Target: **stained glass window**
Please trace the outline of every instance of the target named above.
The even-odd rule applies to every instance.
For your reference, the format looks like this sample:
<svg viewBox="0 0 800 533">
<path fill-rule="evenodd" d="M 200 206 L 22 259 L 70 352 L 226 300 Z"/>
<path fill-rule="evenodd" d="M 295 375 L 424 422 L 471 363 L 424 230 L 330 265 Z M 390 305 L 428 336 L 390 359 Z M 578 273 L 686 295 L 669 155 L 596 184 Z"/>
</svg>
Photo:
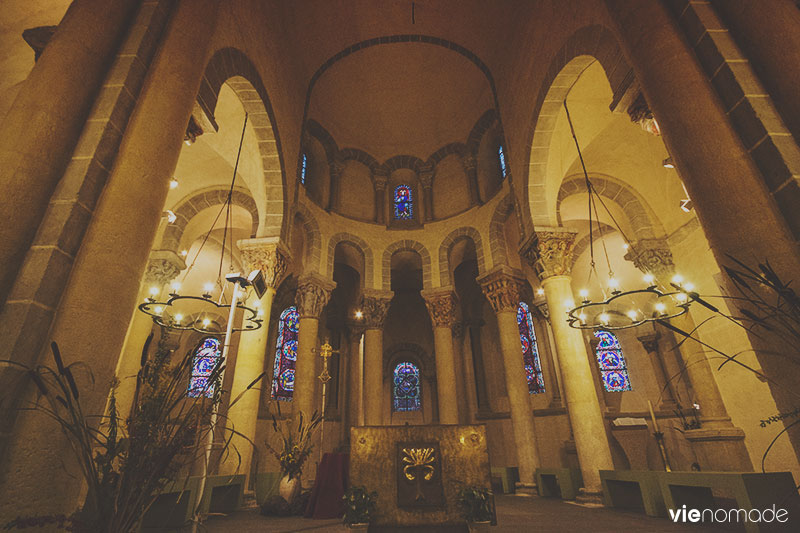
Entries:
<svg viewBox="0 0 800 533">
<path fill-rule="evenodd" d="M 413 411 L 420 410 L 421 406 L 420 393 L 420 375 L 418 367 L 410 362 L 401 362 L 395 367 L 393 375 L 393 403 L 394 411 Z"/>
<path fill-rule="evenodd" d="M 614 392 L 631 391 L 631 386 L 630 381 L 624 357 L 618 340 L 614 334 L 609 331 L 599 330 L 593 333 L 599 340 L 596 350 L 596 355 L 598 362 L 604 387 L 607 392 Z"/>
<path fill-rule="evenodd" d="M 520 302 L 517 311 L 517 319 L 523 357 L 523 362 L 529 389 L 529 393 L 544 393 L 545 389 L 534 328 L 530 311 L 528 306 L 524 302 Z"/>
<path fill-rule="evenodd" d="M 502 178 L 507 178 L 507 165 L 503 147 L 502 145 L 498 145 L 498 156 L 501 172 Z"/>
<path fill-rule="evenodd" d="M 299 314 L 296 308 L 292 306 L 283 311 L 279 321 L 271 393 L 271 398 L 286 401 L 292 401 L 295 376 L 295 367 L 297 355 L 297 345 L 299 325 Z"/>
<path fill-rule="evenodd" d="M 396 219 L 407 220 L 411 220 L 413 215 L 413 209 L 412 192 L 410 187 L 406 185 L 401 185 L 396 187 L 394 193 L 394 215 Z"/>
<path fill-rule="evenodd" d="M 199 397 L 204 395 L 210 398 L 214 396 L 214 384 L 209 383 L 209 379 L 214 370 L 221 355 L 221 348 L 219 339 L 211 337 L 206 337 L 200 344 L 196 350 L 193 357 L 192 370 L 189 387 L 187 393 L 189 397 Z"/>
<path fill-rule="evenodd" d="M 308 161 L 307 154 L 303 152 L 301 159 L 301 167 L 300 176 L 301 184 L 305 184 L 307 172 L 308 165 Z"/>
</svg>

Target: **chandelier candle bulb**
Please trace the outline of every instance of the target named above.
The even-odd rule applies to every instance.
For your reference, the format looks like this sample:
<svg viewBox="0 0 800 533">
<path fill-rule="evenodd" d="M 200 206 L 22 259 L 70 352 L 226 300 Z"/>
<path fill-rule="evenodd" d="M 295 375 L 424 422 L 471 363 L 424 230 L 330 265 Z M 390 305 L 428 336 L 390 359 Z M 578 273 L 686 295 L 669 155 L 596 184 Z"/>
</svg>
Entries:
<svg viewBox="0 0 800 533">
<path fill-rule="evenodd" d="M 635 321 L 637 317 L 637 312 L 633 310 L 631 310 L 627 312 L 627 316 L 632 320 Z"/>
<path fill-rule="evenodd" d="M 183 315 L 181 314 L 176 314 L 174 318 L 176 323 L 180 323 L 183 319 Z"/>
<path fill-rule="evenodd" d="M 210 320 L 207 318 L 202 321 L 203 328 L 204 327 L 208 327 L 210 324 Z"/>
<path fill-rule="evenodd" d="M 659 302 L 655 304 L 655 307 L 656 311 L 660 314 L 664 314 L 666 308 L 665 304 Z"/>
<path fill-rule="evenodd" d="M 681 285 L 683 283 L 684 279 L 681 275 L 677 274 L 673 276 L 672 281 L 674 283 L 677 285 Z"/>
<path fill-rule="evenodd" d="M 655 278 L 652 274 L 648 273 L 649 274 L 645 274 L 643 278 L 646 284 L 651 285 L 654 283 L 655 279 Z"/>
</svg>

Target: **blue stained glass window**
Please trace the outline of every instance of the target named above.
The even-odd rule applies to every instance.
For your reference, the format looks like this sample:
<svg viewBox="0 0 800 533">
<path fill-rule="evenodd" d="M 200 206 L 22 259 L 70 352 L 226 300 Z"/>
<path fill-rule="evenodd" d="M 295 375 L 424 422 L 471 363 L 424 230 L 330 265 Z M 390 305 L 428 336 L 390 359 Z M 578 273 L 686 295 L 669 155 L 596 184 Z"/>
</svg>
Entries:
<svg viewBox="0 0 800 533">
<path fill-rule="evenodd" d="M 307 172 L 308 162 L 307 154 L 303 152 L 301 159 L 301 169 L 300 176 L 301 184 L 305 184 Z"/>
<path fill-rule="evenodd" d="M 632 390 L 628 372 L 626 367 L 626 363 L 618 340 L 614 334 L 609 331 L 599 330 L 593 333 L 599 340 L 596 350 L 596 355 L 598 362 L 604 387 L 607 392 L 619 392 Z"/>
<path fill-rule="evenodd" d="M 503 146 L 499 144 L 498 149 L 498 156 L 501 172 L 502 178 L 507 178 L 507 164 L 504 152 Z"/>
<path fill-rule="evenodd" d="M 395 368 L 393 374 L 393 405 L 394 411 L 415 411 L 421 409 L 420 386 L 420 375 L 418 367 L 412 363 L 408 362 L 401 362 Z"/>
<path fill-rule="evenodd" d="M 396 219 L 407 220 L 411 220 L 413 215 L 413 209 L 412 192 L 410 187 L 406 185 L 401 185 L 396 187 L 394 193 L 394 215 Z"/>
<path fill-rule="evenodd" d="M 296 307 L 292 306 L 283 311 L 279 321 L 271 391 L 271 398 L 284 401 L 291 401 L 293 396 L 299 325 L 299 314 Z"/>
<path fill-rule="evenodd" d="M 537 344 L 531 314 L 528 306 L 524 302 L 520 302 L 517 311 L 517 319 L 523 357 L 523 365 L 526 373 L 526 377 L 530 394 L 545 392 L 545 387 L 541 367 Z"/>
<path fill-rule="evenodd" d="M 221 355 L 221 348 L 219 339 L 209 337 L 202 340 L 194 354 L 190 382 L 187 393 L 188 397 L 200 397 L 204 395 L 210 398 L 214 396 L 215 388 L 213 383 L 209 383 L 209 379 L 211 375 L 216 367 Z"/>
</svg>

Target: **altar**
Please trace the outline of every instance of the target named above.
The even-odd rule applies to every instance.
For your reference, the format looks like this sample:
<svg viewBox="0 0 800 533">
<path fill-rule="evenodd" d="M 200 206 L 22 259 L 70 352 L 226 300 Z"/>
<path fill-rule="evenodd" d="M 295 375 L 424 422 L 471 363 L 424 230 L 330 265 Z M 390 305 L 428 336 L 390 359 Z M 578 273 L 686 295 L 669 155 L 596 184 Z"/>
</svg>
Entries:
<svg viewBox="0 0 800 533">
<path fill-rule="evenodd" d="M 423 426 L 385 426 L 355 427 L 351 429 L 350 483 L 354 486 L 363 486 L 378 493 L 376 512 L 369 531 L 390 531 L 407 528 L 414 531 L 433 530 L 461 531 L 466 529 L 457 502 L 458 492 L 465 487 L 490 488 L 490 471 L 485 425 L 427 425 Z"/>
</svg>

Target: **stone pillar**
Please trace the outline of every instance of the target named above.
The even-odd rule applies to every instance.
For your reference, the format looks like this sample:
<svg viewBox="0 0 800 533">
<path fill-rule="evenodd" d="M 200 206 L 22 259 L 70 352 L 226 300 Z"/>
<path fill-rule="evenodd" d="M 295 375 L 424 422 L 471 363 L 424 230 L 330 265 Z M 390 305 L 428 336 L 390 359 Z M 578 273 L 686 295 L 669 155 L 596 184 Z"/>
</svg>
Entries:
<svg viewBox="0 0 800 533">
<path fill-rule="evenodd" d="M 733 425 L 719 390 L 711 365 L 706 356 L 706 349 L 696 341 L 689 339 L 683 340 L 678 349 L 690 384 L 694 393 L 693 401 L 700 405 L 700 420 L 703 427 L 698 430 L 689 430 L 685 432 L 686 439 L 694 443 L 694 448 L 705 469 L 712 469 L 722 471 L 752 471 L 752 462 L 745 447 L 743 430 Z M 675 273 L 671 253 L 667 244 L 663 238 L 637 241 L 624 256 L 643 272 L 652 274 L 666 287 Z M 696 325 L 690 313 L 668 320 L 671 324 L 687 332 L 693 331 Z"/>
<path fill-rule="evenodd" d="M 327 209 L 329 212 L 338 208 L 340 204 L 341 184 L 342 176 L 347 163 L 337 157 L 329 166 L 330 176 L 330 188 Z"/>
<path fill-rule="evenodd" d="M 523 246 L 521 253 L 534 267 L 542 283 L 551 318 L 551 322 L 563 380 L 563 387 L 584 483 L 579 499 L 586 501 L 599 501 L 602 490 L 598 471 L 614 469 L 606 430 L 584 340 L 580 331 L 569 326 L 566 319 L 567 303 L 573 301 L 573 296 L 570 277 L 575 233 L 561 228 L 553 228 L 546 231 L 540 230 Z"/>
<path fill-rule="evenodd" d="M 439 413 L 439 424 L 458 424 L 458 403 L 456 383 L 456 376 L 453 345 L 453 335 L 452 328 L 455 322 L 455 294 L 452 287 L 446 287 L 430 290 L 425 290 L 421 293 L 424 299 L 430 315 L 434 330 L 435 356 Z"/>
<path fill-rule="evenodd" d="M 472 360 L 465 351 L 466 333 L 464 322 L 459 321 L 454 323 L 452 330 L 452 340 L 454 348 L 454 357 L 457 377 L 456 386 L 456 392 L 458 400 L 459 412 L 459 419 L 460 423 L 470 423 L 472 419 L 472 408 L 477 406 L 474 387 L 472 385 L 475 379 L 472 364 Z"/>
<path fill-rule="evenodd" d="M 388 176 L 385 170 L 379 168 L 374 171 L 373 175 L 373 179 L 375 191 L 375 221 L 379 224 L 385 224 L 386 220 L 385 216 L 386 212 L 386 196 L 385 192 L 388 181 Z"/>
<path fill-rule="evenodd" d="M 480 194 L 477 173 L 477 165 L 475 156 L 471 154 L 466 154 L 461 157 L 462 165 L 467 176 L 468 188 L 469 191 L 470 205 L 480 205 L 483 203 L 480 198 Z"/>
<path fill-rule="evenodd" d="M 660 342 L 661 335 L 657 332 L 652 332 L 637 336 L 637 337 L 648 355 L 655 374 L 658 386 L 659 400 L 657 407 L 658 410 L 670 412 L 677 408 L 675 386 L 666 367 L 664 359 L 661 353 Z"/>
<path fill-rule="evenodd" d="M 214 32 L 219 4 L 209 0 L 177 5 L 166 35 L 148 73 L 144 88 L 125 132 L 114 167 L 88 229 L 60 304 L 50 338 L 58 342 L 66 363 L 83 360 L 90 364 L 95 380 L 94 387 L 85 381 L 79 384 L 84 413 L 101 413 L 107 398 L 109 383 L 113 377 L 169 188 L 168 182 L 174 171 L 209 51 L 210 39 Z M 80 479 L 67 474 L 61 465 L 72 462 L 65 439 L 50 421 L 34 413 L 22 413 L 17 421 L 8 451 L 3 458 L 3 483 L 0 489 L 0 517 L 33 514 L 72 513 L 78 504 Z"/>
<path fill-rule="evenodd" d="M 542 339 L 537 338 L 539 348 L 540 356 L 544 353 L 549 354 L 551 359 L 547 362 L 548 376 L 551 384 L 550 389 L 552 394 L 550 408 L 564 408 L 561 394 L 562 380 L 558 360 L 558 356 L 553 339 L 552 327 L 550 323 L 550 318 L 549 309 L 546 302 L 542 301 L 533 304 L 537 309 L 544 319 L 543 323 L 546 336 Z"/>
<path fill-rule="evenodd" d="M 363 395 L 363 369 L 361 357 L 361 343 L 365 328 L 359 323 L 350 323 L 348 327 L 349 331 L 347 357 L 345 363 L 347 367 L 346 402 L 343 411 L 344 441 L 349 443 L 349 428 L 361 425 L 362 418 L 360 414 L 361 399 Z"/>
<path fill-rule="evenodd" d="M 393 294 L 392 292 L 369 289 L 365 289 L 361 304 L 365 329 L 364 344 L 364 399 L 365 425 L 382 425 L 383 373 L 383 327 Z"/>
<path fill-rule="evenodd" d="M 516 318 L 517 310 L 523 294 L 525 281 L 520 272 L 516 271 L 505 265 L 499 265 L 477 280 L 497 316 L 500 349 L 502 354 L 515 443 L 516 447 L 521 487 L 532 491 L 535 487 L 535 469 L 539 467 L 539 460 L 532 411 L 529 398 L 530 394 L 525 374 L 519 329 Z"/>
<path fill-rule="evenodd" d="M 248 306 L 257 308 L 263 322 L 261 327 L 254 331 L 242 331 L 240 335 L 230 394 L 231 401 L 242 394 L 237 403 L 229 408 L 227 413 L 228 425 L 242 435 L 233 435 L 231 442 L 238 455 L 231 450 L 220 470 L 225 474 L 244 474 L 249 478 L 253 452 L 252 442 L 256 442 L 256 428 L 258 417 L 260 398 L 264 388 L 269 389 L 269 383 L 266 376 L 250 390 L 246 389 L 267 367 L 267 354 L 271 353 L 267 346 L 272 305 L 275 292 L 287 271 L 289 254 L 277 237 L 239 240 L 237 245 L 241 252 L 248 271 L 259 269 L 264 276 L 267 288 L 260 300 L 254 293 Z"/>
<path fill-rule="evenodd" d="M 164 295 L 164 288 L 168 286 L 186 266 L 183 260 L 174 251 L 166 250 L 159 250 L 151 253 L 147 268 L 136 302 L 136 307 L 129 325 L 123 349 L 118 362 L 115 374 L 119 382 L 115 395 L 118 413 L 123 420 L 127 418 L 131 409 L 136 386 L 136 377 L 140 369 L 142 350 L 147 338 L 153 329 L 153 322 L 152 317 L 138 310 L 138 305 L 144 302 L 147 297 L 154 297 L 160 300 Z"/>
<path fill-rule="evenodd" d="M 40 224 L 51 196 L 65 169 L 98 91 L 139 3 L 134 0 L 77 0 L 72 3 L 41 56 L 36 62 L 0 126 L 0 207 L 5 215 L 5 221 L 0 227 L 0 307 L 4 303 L 16 274 Z"/>
<path fill-rule="evenodd" d="M 314 272 L 309 272 L 301 276 L 298 280 L 296 299 L 297 308 L 300 316 L 299 325 L 297 359 L 295 365 L 295 378 L 293 398 L 293 409 L 295 413 L 302 412 L 305 417 L 310 417 L 314 410 L 319 410 L 319 406 L 315 403 L 317 382 L 318 337 L 319 320 L 324 309 L 336 284 L 332 281 Z"/>
<path fill-rule="evenodd" d="M 424 221 L 427 222 L 433 220 L 434 216 L 433 209 L 433 205 L 432 184 L 434 176 L 434 170 L 432 166 L 426 165 L 419 171 L 419 179 L 423 189 L 424 215 Z"/>
</svg>

